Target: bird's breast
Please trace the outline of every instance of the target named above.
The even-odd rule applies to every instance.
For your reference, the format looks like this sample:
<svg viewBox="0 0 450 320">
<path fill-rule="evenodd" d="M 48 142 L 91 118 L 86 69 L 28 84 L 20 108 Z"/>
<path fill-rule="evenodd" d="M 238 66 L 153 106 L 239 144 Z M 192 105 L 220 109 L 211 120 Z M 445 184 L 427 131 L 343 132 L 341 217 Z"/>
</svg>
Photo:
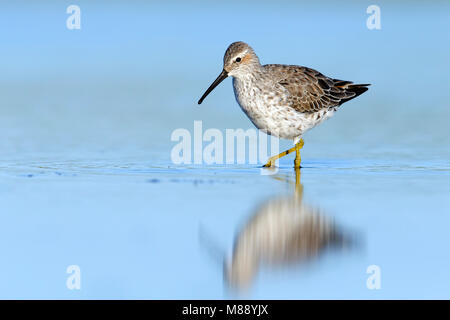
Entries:
<svg viewBox="0 0 450 320">
<path fill-rule="evenodd" d="M 280 121 L 284 119 L 289 119 L 290 108 L 288 106 L 284 92 L 281 92 L 265 83 L 260 83 L 250 80 L 244 80 L 233 78 L 233 86 L 236 99 L 241 108 L 257 128 L 267 132 L 273 132 L 279 128 Z"/>
<path fill-rule="evenodd" d="M 235 96 L 238 103 L 242 109 L 252 120 L 261 117 L 269 117 L 274 110 L 273 108 L 280 104 L 282 97 L 276 95 L 274 91 L 266 85 L 251 81 L 243 81 L 238 79 L 234 79 L 233 82 Z"/>
</svg>

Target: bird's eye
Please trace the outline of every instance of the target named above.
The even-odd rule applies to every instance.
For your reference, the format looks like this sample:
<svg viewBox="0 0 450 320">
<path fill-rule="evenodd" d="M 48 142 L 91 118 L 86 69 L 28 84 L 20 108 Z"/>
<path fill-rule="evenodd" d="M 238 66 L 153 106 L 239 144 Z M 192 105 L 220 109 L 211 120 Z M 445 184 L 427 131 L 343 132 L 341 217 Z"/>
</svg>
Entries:
<svg viewBox="0 0 450 320">
<path fill-rule="evenodd" d="M 235 61 L 239 63 L 240 61 L 241 63 L 241 59 L 239 56 L 238 59 L 237 57 Z"/>
</svg>

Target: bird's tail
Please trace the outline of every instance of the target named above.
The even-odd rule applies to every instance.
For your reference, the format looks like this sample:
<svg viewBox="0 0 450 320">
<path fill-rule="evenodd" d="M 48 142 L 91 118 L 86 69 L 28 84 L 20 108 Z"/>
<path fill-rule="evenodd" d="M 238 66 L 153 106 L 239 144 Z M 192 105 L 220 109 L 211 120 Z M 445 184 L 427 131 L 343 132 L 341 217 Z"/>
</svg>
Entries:
<svg viewBox="0 0 450 320">
<path fill-rule="evenodd" d="M 367 91 L 368 89 L 367 87 L 371 85 L 369 84 L 353 84 L 348 86 L 347 91 L 353 92 L 357 95 L 353 96 L 356 97 L 363 93 Z"/>
<path fill-rule="evenodd" d="M 350 100 L 355 98 L 368 90 L 368 86 L 370 86 L 370 84 L 357 84 L 345 83 L 342 87 L 346 92 L 350 92 L 356 94 L 348 98 L 342 99 L 340 102 L 340 104 L 344 103 Z M 336 84 L 336 87 L 339 87 L 339 84 Z"/>
</svg>

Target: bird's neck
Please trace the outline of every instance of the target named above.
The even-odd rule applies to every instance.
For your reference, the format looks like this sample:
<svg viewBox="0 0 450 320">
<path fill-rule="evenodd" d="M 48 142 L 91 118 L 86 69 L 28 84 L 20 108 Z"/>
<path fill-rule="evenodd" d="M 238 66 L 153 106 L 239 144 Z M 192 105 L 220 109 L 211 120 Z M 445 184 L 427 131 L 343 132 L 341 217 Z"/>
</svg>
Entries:
<svg viewBox="0 0 450 320">
<path fill-rule="evenodd" d="M 234 75 L 233 76 L 236 80 L 247 83 L 248 82 L 254 82 L 261 78 L 264 71 L 264 70 L 260 64 L 258 63 L 259 64 L 255 64 L 249 65 L 244 68 Z"/>
</svg>

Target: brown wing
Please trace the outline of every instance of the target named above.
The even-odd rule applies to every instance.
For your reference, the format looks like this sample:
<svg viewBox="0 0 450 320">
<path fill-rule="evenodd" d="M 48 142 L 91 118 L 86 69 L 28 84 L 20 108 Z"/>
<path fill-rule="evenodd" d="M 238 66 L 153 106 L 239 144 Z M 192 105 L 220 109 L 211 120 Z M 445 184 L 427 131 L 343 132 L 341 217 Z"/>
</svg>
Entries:
<svg viewBox="0 0 450 320">
<path fill-rule="evenodd" d="M 354 84 L 350 81 L 346 81 L 330 78 L 325 76 L 316 70 L 305 67 L 284 65 L 266 65 L 265 68 L 276 74 L 277 82 L 288 90 L 290 95 L 288 99 L 292 107 L 299 112 L 310 113 L 316 112 L 321 110 L 338 106 L 352 99 L 368 90 L 368 84 Z"/>
</svg>

